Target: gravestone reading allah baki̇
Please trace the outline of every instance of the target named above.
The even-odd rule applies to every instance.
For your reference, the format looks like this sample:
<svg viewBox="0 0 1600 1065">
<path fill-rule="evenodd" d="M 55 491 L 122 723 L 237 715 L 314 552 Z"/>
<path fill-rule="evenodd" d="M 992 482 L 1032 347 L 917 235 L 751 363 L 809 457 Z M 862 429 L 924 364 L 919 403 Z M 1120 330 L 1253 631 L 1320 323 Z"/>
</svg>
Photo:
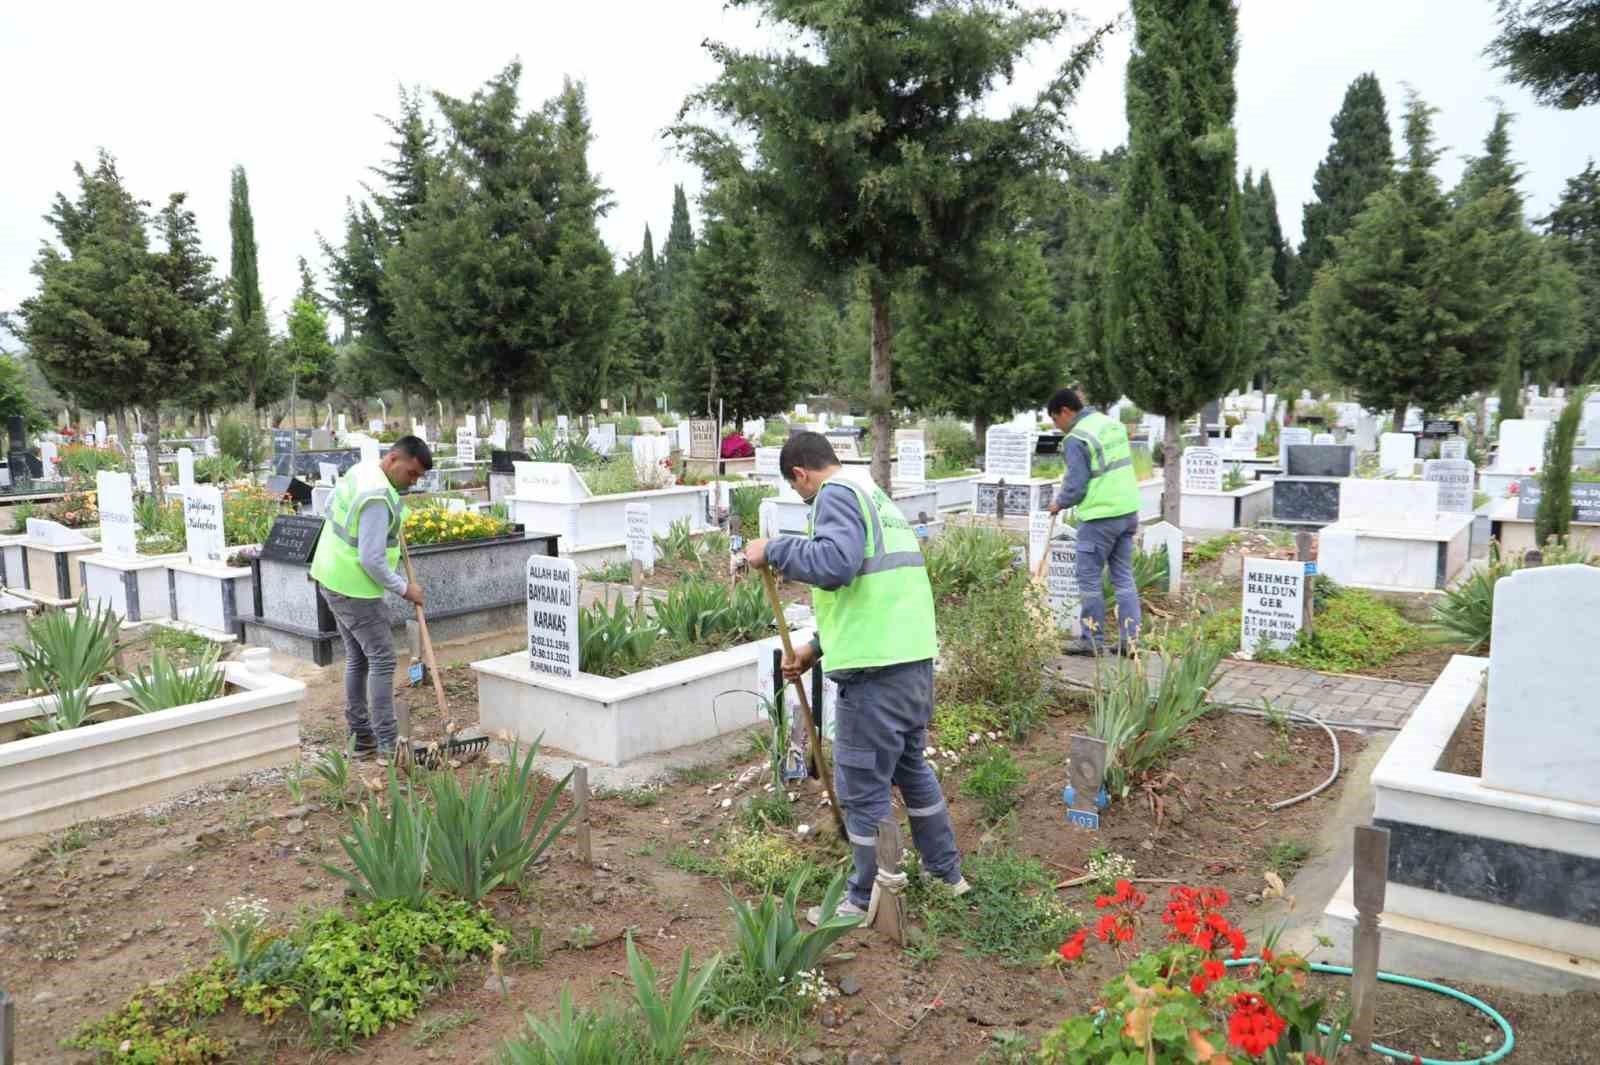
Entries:
<svg viewBox="0 0 1600 1065">
<path fill-rule="evenodd" d="M 536 556 L 530 558 L 527 565 L 527 620 L 529 667 L 533 672 L 575 679 L 581 667 L 577 623 L 579 595 L 576 563 L 569 559 Z"/>
</svg>

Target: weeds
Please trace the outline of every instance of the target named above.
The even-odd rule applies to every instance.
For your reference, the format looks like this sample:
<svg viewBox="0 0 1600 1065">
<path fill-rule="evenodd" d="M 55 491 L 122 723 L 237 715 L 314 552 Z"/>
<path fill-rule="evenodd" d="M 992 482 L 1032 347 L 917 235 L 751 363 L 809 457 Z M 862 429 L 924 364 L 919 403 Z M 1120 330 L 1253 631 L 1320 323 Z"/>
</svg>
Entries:
<svg viewBox="0 0 1600 1065">
<path fill-rule="evenodd" d="M 654 536 L 657 560 L 669 562 L 676 561 L 695 563 L 699 561 L 700 551 L 690 531 L 690 523 L 684 518 L 672 523 L 664 536 Z"/>
<path fill-rule="evenodd" d="M 1396 656 L 1419 646 L 1423 641 L 1421 632 L 1403 618 L 1393 606 L 1371 593 L 1355 589 L 1340 589 L 1317 617 L 1315 626 L 1301 630 L 1289 646 L 1280 651 L 1269 651 L 1256 655 L 1263 660 L 1285 662 L 1305 668 L 1331 672 L 1358 672 L 1378 668 Z"/>
<path fill-rule="evenodd" d="M 412 1041 L 413 1047 L 420 1048 L 437 1039 L 471 1025 L 480 1018 L 474 1010 L 466 1009 L 454 1011 L 418 1023 L 416 1033 Z"/>
<path fill-rule="evenodd" d="M 610 1005 L 597 1010 L 575 1010 L 569 988 L 562 987 L 556 1010 L 546 1018 L 525 1015 L 526 1035 L 508 1041 L 502 1048 L 500 1059 L 501 1065 L 642 1065 L 647 1059 L 637 1025 L 619 1008 Z"/>
<path fill-rule="evenodd" d="M 652 653 L 659 635 L 658 627 L 648 622 L 641 622 L 618 596 L 609 611 L 603 601 L 578 611 L 578 634 L 580 670 L 600 676 L 620 676 L 634 669 Z"/>
<path fill-rule="evenodd" d="M 1302 842 L 1294 839 L 1283 839 L 1267 848 L 1264 855 L 1265 864 L 1286 881 L 1293 876 L 1305 863 L 1311 855 L 1311 849 Z"/>
<path fill-rule="evenodd" d="M 1241 540 L 1243 534 L 1235 532 L 1207 540 L 1193 546 L 1189 551 L 1190 560 L 1198 564 L 1216 561 L 1230 547 L 1237 545 Z"/>
<path fill-rule="evenodd" d="M 926 570 L 936 598 L 940 601 L 1004 582 L 1012 572 L 1012 540 L 1003 532 L 985 527 L 965 527 L 950 530 L 927 546 L 924 551 Z"/>
<path fill-rule="evenodd" d="M 961 785 L 962 794 L 979 802 L 986 822 L 996 823 L 1012 811 L 1021 801 L 1020 789 L 1026 782 L 1026 774 L 1005 747 L 994 746 L 974 764 L 972 769 Z"/>
<path fill-rule="evenodd" d="M 906 895 L 914 911 L 921 915 L 930 938 L 952 937 L 964 940 L 972 953 L 1021 965 L 1032 964 L 1051 952 L 1086 922 L 1084 917 L 1058 900 L 1055 893 L 1056 878 L 1041 862 L 1004 849 L 968 855 L 964 867 L 972 890 L 957 899 L 947 886 L 925 873 L 915 855 L 908 855 L 901 868 L 908 876 Z"/>
</svg>

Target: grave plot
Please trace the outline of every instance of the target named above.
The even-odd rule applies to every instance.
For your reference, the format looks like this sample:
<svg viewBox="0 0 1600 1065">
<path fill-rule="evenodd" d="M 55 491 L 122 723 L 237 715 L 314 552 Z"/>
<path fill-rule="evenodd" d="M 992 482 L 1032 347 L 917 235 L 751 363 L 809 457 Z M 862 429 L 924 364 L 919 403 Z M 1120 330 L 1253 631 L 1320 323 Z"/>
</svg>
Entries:
<svg viewBox="0 0 1600 1065">
<path fill-rule="evenodd" d="M 1272 513 L 1273 482 L 1249 482 L 1241 470 L 1230 466 L 1222 452 L 1211 447 L 1187 448 L 1182 454 L 1180 525 L 1187 531 L 1208 530 L 1225 530 L 1252 526 Z"/>
<path fill-rule="evenodd" d="M 267 651 L 255 649 L 235 662 L 219 662 L 216 647 L 191 657 L 189 667 L 159 651 L 129 673 L 120 672 L 117 616 L 108 609 L 81 605 L 30 620 L 16 662 L 25 696 L 0 707 L 0 839 L 48 831 L 82 821 L 127 812 L 205 782 L 292 760 L 299 748 L 298 709 L 304 685 L 269 671 Z"/>
<path fill-rule="evenodd" d="M 652 533 L 665 534 L 676 521 L 686 521 L 696 533 L 708 527 L 710 496 L 704 487 L 672 484 L 669 473 L 665 487 L 639 489 L 639 470 L 659 470 L 660 460 L 639 458 L 640 438 L 635 438 L 635 459 L 619 458 L 607 463 L 605 479 L 581 472 L 572 463 L 552 462 L 517 463 L 515 492 L 507 501 L 510 518 L 528 528 L 557 535 L 560 553 L 589 568 L 624 556 L 629 504 L 649 503 L 652 515 Z M 614 471 L 617 481 L 609 480 Z"/>
<path fill-rule="evenodd" d="M 686 522 L 678 522 L 663 536 L 649 535 L 647 516 L 639 514 L 630 530 L 627 559 L 579 572 L 585 605 L 591 600 L 590 588 L 607 603 L 620 596 L 631 597 L 633 585 L 633 561 L 638 559 L 640 586 L 649 599 L 660 600 L 670 588 L 684 582 L 701 582 L 719 584 L 732 590 L 736 583 L 731 574 L 732 542 L 728 534 L 715 529 L 698 535 L 690 533 Z M 779 582 L 780 601 L 786 605 L 797 604 L 809 607 L 810 595 L 808 587 L 788 582 Z M 759 518 L 748 526 L 744 540 L 760 535 Z M 749 490 L 734 489 L 736 502 L 740 492 Z M 648 504 L 634 504 L 636 511 Z"/>
<path fill-rule="evenodd" d="M 1469 561 L 1473 516 L 1469 508 L 1464 511 L 1446 511 L 1441 504 L 1440 481 L 1368 480 L 1351 478 L 1340 482 L 1340 520 L 1322 530 L 1319 539 L 1319 557 L 1324 573 L 1343 584 L 1374 589 L 1407 592 L 1425 592 L 1446 589 Z"/>
<path fill-rule="evenodd" d="M 555 536 L 528 532 L 519 524 L 490 516 L 438 507 L 423 507 L 406 511 L 406 537 L 417 581 L 427 590 L 427 620 L 439 640 L 502 629 L 522 615 L 522 573 L 530 556 L 555 553 Z M 246 641 L 326 665 L 344 653 L 333 617 L 308 573 L 318 538 L 323 534 L 323 518 L 302 514 L 278 516 L 259 554 L 250 560 L 254 600 L 243 620 Z M 416 622 L 414 607 L 395 597 L 386 598 L 392 628 L 401 633 Z"/>
<path fill-rule="evenodd" d="M 1595 929 L 1595 898 L 1600 896 L 1600 797 L 1592 770 L 1600 737 L 1593 726 L 1593 673 L 1582 664 L 1592 648 L 1582 625 L 1550 625 L 1550 617 L 1589 618 L 1600 605 L 1600 569 L 1570 565 L 1520 570 L 1499 581 L 1494 598 L 1493 641 L 1489 659 L 1458 656 L 1445 669 L 1373 773 L 1378 798 L 1373 823 L 1390 831 L 1384 945 L 1387 965 L 1420 976 L 1447 976 L 1469 971 L 1477 981 L 1524 989 L 1600 987 L 1600 936 Z M 1353 909 L 1348 877 L 1324 915 L 1329 933 L 1348 941 Z"/>
</svg>

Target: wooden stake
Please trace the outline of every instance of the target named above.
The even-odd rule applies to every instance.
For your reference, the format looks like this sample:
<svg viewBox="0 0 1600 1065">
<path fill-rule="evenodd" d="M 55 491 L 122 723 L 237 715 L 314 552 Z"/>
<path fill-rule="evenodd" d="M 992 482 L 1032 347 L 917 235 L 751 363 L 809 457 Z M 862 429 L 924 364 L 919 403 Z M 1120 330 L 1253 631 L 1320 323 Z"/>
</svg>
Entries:
<svg viewBox="0 0 1600 1065">
<path fill-rule="evenodd" d="M 16 1031 L 16 1021 L 15 998 L 0 988 L 0 1065 L 13 1065 L 15 1053 Z"/>
<path fill-rule="evenodd" d="M 431 677 L 440 716 L 441 726 L 450 719 L 441 677 L 438 671 L 423 607 L 416 604 L 415 611 L 422 647 L 425 666 Z M 397 756 L 403 765 L 411 759 L 411 746 L 409 708 L 400 711 L 400 742 L 397 746 Z M 417 584 L 404 535 L 402 523 L 399 539 L 401 550 L 408 583 Z"/>
<path fill-rule="evenodd" d="M 811 739 L 811 748 L 816 770 L 824 785 L 840 838 L 848 839 L 842 810 L 835 794 L 832 777 L 824 757 L 819 721 L 813 716 L 809 699 L 805 690 L 803 678 L 796 678 L 794 682 L 807 732 Z M 770 567 L 762 567 L 763 580 L 768 599 L 774 614 L 786 658 L 794 656 L 793 648 L 789 627 L 778 597 L 774 574 Z"/>
<path fill-rule="evenodd" d="M 635 597 L 634 608 L 636 616 L 642 617 L 643 611 L 643 573 L 642 560 L 634 558 L 631 564 L 631 582 Z"/>
<path fill-rule="evenodd" d="M 587 766 L 577 764 L 574 768 L 572 782 L 575 807 L 575 817 L 578 853 L 581 860 L 587 865 L 593 865 L 591 836 L 587 810 L 589 795 Z"/>
<path fill-rule="evenodd" d="M 1355 827 L 1355 853 L 1353 867 L 1353 893 L 1358 915 L 1353 948 L 1353 998 L 1354 1012 L 1350 1039 L 1359 1050 L 1370 1050 L 1373 1035 L 1380 942 L 1379 917 L 1385 904 L 1389 847 L 1389 830 L 1368 826 Z"/>
<path fill-rule="evenodd" d="M 904 896 L 885 890 L 880 890 L 873 926 L 902 947 L 906 944 L 907 921 Z M 880 821 L 877 830 L 876 857 L 880 871 L 892 874 L 898 874 L 902 848 L 898 822 L 892 817 Z"/>
</svg>

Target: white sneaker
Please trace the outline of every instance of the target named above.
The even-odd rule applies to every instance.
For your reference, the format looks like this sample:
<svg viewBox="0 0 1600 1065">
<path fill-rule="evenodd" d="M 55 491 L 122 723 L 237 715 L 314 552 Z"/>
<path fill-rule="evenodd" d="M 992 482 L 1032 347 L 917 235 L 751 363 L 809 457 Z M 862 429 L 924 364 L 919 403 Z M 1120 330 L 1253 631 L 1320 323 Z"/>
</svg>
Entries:
<svg viewBox="0 0 1600 1065">
<path fill-rule="evenodd" d="M 972 890 L 971 886 L 962 875 L 956 883 L 948 885 L 950 888 L 953 896 L 958 898 L 966 894 Z"/>
<path fill-rule="evenodd" d="M 844 917 L 859 916 L 864 918 L 868 917 L 868 911 L 856 905 L 847 898 L 838 905 L 835 915 Z M 814 926 L 822 924 L 822 906 L 810 907 L 806 914 L 807 921 Z"/>
</svg>

